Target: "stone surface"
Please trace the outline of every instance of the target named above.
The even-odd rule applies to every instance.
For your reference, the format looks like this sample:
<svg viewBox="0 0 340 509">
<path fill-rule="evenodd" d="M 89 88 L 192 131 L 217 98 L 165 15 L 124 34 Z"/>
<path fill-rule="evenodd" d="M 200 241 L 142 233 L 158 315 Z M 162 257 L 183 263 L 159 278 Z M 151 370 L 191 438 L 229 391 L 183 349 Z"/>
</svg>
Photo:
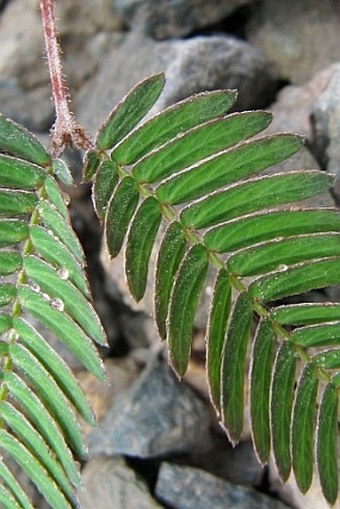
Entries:
<svg viewBox="0 0 340 509">
<path fill-rule="evenodd" d="M 146 33 L 157 39 L 164 39 L 176 37 L 181 37 L 187 35 L 191 32 L 218 22 L 232 13 L 241 6 L 251 3 L 251 0 L 230 0 L 226 2 L 223 0 L 162 0 L 114 0 L 116 7 L 122 14 L 128 25 L 133 29 L 136 25 L 143 26 Z"/>
<path fill-rule="evenodd" d="M 111 409 L 107 414 L 100 427 L 92 432 L 89 437 L 90 450 L 92 454 L 104 454 L 108 456 L 117 454 L 145 458 L 157 457 L 169 453 L 183 452 L 206 447 L 210 418 L 209 412 L 205 405 L 191 389 L 177 380 L 165 362 L 156 357 L 151 361 L 142 374 L 132 385 L 127 392 L 123 392 L 115 401 Z"/>
<path fill-rule="evenodd" d="M 90 460 L 84 468 L 82 477 L 83 481 L 83 486 L 79 493 L 79 498 L 81 509 L 161 509 L 163 506 L 158 503 L 152 498 L 146 485 L 126 463 L 124 459 L 119 457 L 111 458 L 98 457 Z"/>
<path fill-rule="evenodd" d="M 205 509 L 209 508 L 220 509 L 232 508 L 233 509 L 281 509 L 288 508 L 284 504 L 272 498 L 244 487 L 233 484 L 221 479 L 201 470 L 189 467 L 176 465 L 164 462 L 161 466 L 155 491 L 160 500 L 170 505 L 175 509 Z"/>
<path fill-rule="evenodd" d="M 154 113 L 175 102 L 197 92 L 219 88 L 235 88 L 239 89 L 238 109 L 256 108 L 269 103 L 276 85 L 275 80 L 262 54 L 246 43 L 229 36 L 197 37 L 186 40 L 155 42 L 136 31 L 127 35 L 123 42 L 108 54 L 96 76 L 85 86 L 77 101 L 77 112 L 80 120 L 93 135 L 97 131 L 98 127 L 117 103 L 135 84 L 151 74 L 161 71 L 165 72 L 167 82 L 161 97 L 153 109 Z"/>
<path fill-rule="evenodd" d="M 268 59 L 276 64 L 281 77 L 294 83 L 302 83 L 310 78 L 317 72 L 333 62 L 337 61 L 339 57 L 340 34 L 339 30 L 340 20 L 340 4 L 331 0 L 287 0 L 283 2 L 274 2 L 270 0 L 263 0 L 254 9 L 254 13 L 248 26 L 247 37 L 250 42 L 262 50 Z"/>
</svg>

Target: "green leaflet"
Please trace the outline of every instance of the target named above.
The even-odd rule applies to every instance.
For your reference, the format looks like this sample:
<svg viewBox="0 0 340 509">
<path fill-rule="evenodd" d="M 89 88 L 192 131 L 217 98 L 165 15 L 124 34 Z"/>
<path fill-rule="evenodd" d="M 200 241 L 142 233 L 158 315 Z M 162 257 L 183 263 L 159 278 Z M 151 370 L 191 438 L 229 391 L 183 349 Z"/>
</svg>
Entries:
<svg viewBox="0 0 340 509">
<path fill-rule="evenodd" d="M 34 247 L 41 257 L 58 268 L 59 276 L 62 278 L 69 278 L 87 298 L 90 294 L 86 277 L 81 267 L 75 257 L 59 239 L 54 237 L 44 228 L 33 224 L 30 228 L 30 239 Z"/>
<path fill-rule="evenodd" d="M 96 350 L 91 340 L 82 330 L 66 313 L 62 312 L 62 303 L 56 300 L 46 301 L 43 296 L 35 292 L 28 287 L 23 285 L 18 290 L 18 295 L 21 306 L 43 324 L 61 340 L 74 354 L 91 373 L 101 380 L 105 378 L 103 366 Z"/>
<path fill-rule="evenodd" d="M 81 265 L 85 263 L 83 251 L 78 239 L 67 220 L 57 211 L 52 208 L 46 201 L 40 199 L 39 203 L 38 210 L 43 222 L 43 225 L 55 235 L 69 250 Z"/>
<path fill-rule="evenodd" d="M 35 136 L 34 136 L 22 126 L 7 118 L 0 114 L 0 152 L 7 152 L 16 157 L 22 158 L 36 164 L 44 167 L 50 165 L 51 160 L 50 156 L 42 145 Z"/>
<path fill-rule="evenodd" d="M 201 245 L 194 245 L 186 254 L 179 268 L 172 293 L 168 318 L 168 340 L 170 359 L 173 367 L 179 376 L 183 376 L 186 371 L 189 358 L 192 339 L 192 331 L 194 318 L 197 306 L 203 287 L 209 264 L 205 248 Z"/>
<path fill-rule="evenodd" d="M 83 168 L 83 178 L 84 182 L 89 182 L 93 177 L 97 171 L 99 167 L 100 163 L 100 159 L 98 151 L 94 150 L 91 150 L 87 151 L 84 157 Z"/>
<path fill-rule="evenodd" d="M 250 286 L 249 290 L 251 295 L 265 301 L 274 300 L 288 296 L 305 292 L 314 289 L 326 287 L 340 283 L 340 258 L 334 258 L 300 264 L 291 267 L 281 272 L 275 272 L 263 277 L 256 279 Z"/>
<path fill-rule="evenodd" d="M 188 131 L 172 140 L 140 161 L 133 169 L 133 174 L 137 181 L 152 183 L 161 180 L 210 156 L 228 148 L 237 143 L 252 136 L 267 127 L 271 120 L 271 115 L 264 111 L 237 113 L 207 122 Z M 195 189 L 193 182 L 199 183 L 201 188 L 206 184 L 214 189 L 219 186 L 215 184 L 217 171 L 210 170 L 211 180 L 205 176 L 212 165 L 208 163 L 208 169 L 204 165 L 192 171 L 197 177 L 197 181 L 190 176 L 190 181 L 179 185 L 180 190 L 191 188 Z M 171 203 L 179 203 L 182 199 L 175 199 L 176 193 L 176 186 L 172 193 L 173 201 L 169 195 L 169 185 L 165 184 L 165 188 L 160 188 L 158 192 L 160 200 Z"/>
<path fill-rule="evenodd" d="M 221 373 L 221 406 L 222 422 L 227 432 L 230 441 L 234 444 L 240 440 L 243 428 L 244 388 L 246 354 L 249 337 L 250 328 L 253 314 L 252 303 L 247 293 L 241 293 L 235 302 L 231 314 L 224 346 Z"/>
<path fill-rule="evenodd" d="M 53 177 L 48 175 L 45 180 L 44 187 L 48 197 L 50 203 L 55 206 L 60 215 L 66 220 L 68 219 L 68 212 L 66 204 L 67 195 L 63 194 L 60 189 Z"/>
<path fill-rule="evenodd" d="M 152 76 L 146 79 L 135 86 L 115 108 L 101 126 L 98 132 L 96 140 L 96 147 L 100 150 L 106 150 L 111 148 L 116 144 L 130 132 L 146 114 L 156 101 L 164 88 L 165 78 L 163 72 Z"/>
<path fill-rule="evenodd" d="M 115 163 L 108 159 L 101 163 L 97 172 L 95 176 L 93 188 L 93 199 L 96 212 L 98 216 L 101 220 L 104 220 L 105 215 L 108 203 L 110 199 L 119 180 L 117 171 L 117 167 Z"/>
<path fill-rule="evenodd" d="M 281 324 L 294 325 L 307 325 L 339 320 L 340 322 L 340 304 L 336 303 L 317 303 L 300 303 L 289 305 L 276 307 L 273 311 L 271 315 L 273 319 Z"/>
<path fill-rule="evenodd" d="M 11 328 L 12 324 L 12 319 L 10 315 L 4 314 L 0 314 L 0 333 L 1 333 L 5 332 Z"/>
<path fill-rule="evenodd" d="M 0 476 L 7 485 L 18 502 L 20 508 L 27 509 L 34 509 L 30 502 L 27 496 L 21 487 L 5 464 L 0 460 Z"/>
<path fill-rule="evenodd" d="M 23 409 L 25 414 L 37 430 L 43 437 L 47 443 L 55 453 L 72 483 L 75 487 L 80 485 L 80 476 L 75 465 L 69 449 L 60 431 L 60 429 L 37 397 L 27 385 L 15 374 L 11 372 L 6 372 L 2 374 L 2 379 L 6 384 L 11 394 Z"/>
<path fill-rule="evenodd" d="M 271 444 L 269 411 L 270 401 L 270 391 L 272 370 L 274 351 L 276 336 L 273 330 L 272 325 L 268 319 L 262 319 L 257 328 L 253 345 L 251 357 L 250 380 L 250 403 L 251 423 L 253 439 L 254 444 L 258 457 L 262 464 L 267 463 L 269 457 Z"/>
<path fill-rule="evenodd" d="M 303 371 L 297 386 L 294 406 L 293 410 L 292 433 L 292 459 L 294 472 L 297 484 L 302 493 L 306 493 L 312 483 L 314 460 L 314 441 L 316 418 L 316 412 L 318 381 L 316 375 L 315 368 L 312 364 L 307 364 Z"/>
<path fill-rule="evenodd" d="M 125 270 L 127 280 L 130 291 L 135 300 L 138 301 L 144 296 L 147 280 L 148 268 L 150 256 L 162 217 L 159 203 L 154 197 L 147 197 L 141 204 L 137 210 L 129 230 L 126 249 Z"/>
<path fill-rule="evenodd" d="M 28 233 L 29 231 L 28 226 L 25 222 L 17 220 L 7 219 L 0 219 L 0 247 L 6 247 L 11 246 L 24 240 L 28 237 Z"/>
<path fill-rule="evenodd" d="M 137 206 L 139 199 L 139 194 L 134 179 L 130 177 L 125 177 L 118 185 L 109 203 L 106 215 L 105 224 L 106 242 L 109 253 L 111 257 L 115 257 L 119 252 L 123 243 L 128 227 Z"/>
<path fill-rule="evenodd" d="M 187 206 L 180 214 L 181 220 L 185 225 L 200 228 L 211 226 L 219 222 L 226 221 L 245 214 L 273 206 L 289 203 L 308 198 L 328 189 L 334 178 L 323 172 L 310 170 L 303 172 L 278 173 L 273 175 L 258 177 L 231 186 L 225 190 L 214 193 Z"/>
<path fill-rule="evenodd" d="M 0 409 L 1 417 L 11 429 L 19 440 L 42 465 L 61 489 L 66 497 L 71 503 L 75 503 L 75 498 L 71 486 L 66 478 L 64 473 L 60 465 L 55 459 L 40 435 L 31 425 L 21 413 L 6 401 L 0 401 Z"/>
<path fill-rule="evenodd" d="M 236 100 L 236 91 L 226 90 L 217 90 L 219 91 L 205 92 L 192 96 L 187 99 L 169 107 L 145 123 L 140 127 L 126 137 L 114 150 L 111 157 L 120 164 L 131 164 L 135 162 L 147 153 L 168 141 L 196 126 L 226 113 Z"/>
<path fill-rule="evenodd" d="M 45 262 L 32 255 L 24 257 L 23 267 L 28 277 L 35 283 L 39 285 L 41 291 L 45 292 L 52 298 L 51 305 L 53 308 L 53 299 L 57 300 L 65 311 L 77 322 L 87 335 L 100 345 L 107 345 L 105 334 L 98 317 L 93 307 L 72 283 L 61 277 L 59 272 Z"/>
<path fill-rule="evenodd" d="M 212 298 L 212 302 L 208 320 L 206 341 L 207 345 L 207 374 L 211 399 L 217 411 L 219 412 L 221 397 L 221 373 L 222 357 L 224 341 L 231 304 L 231 287 L 229 278 L 229 274 L 223 267 L 219 272 L 215 282 Z"/>
<path fill-rule="evenodd" d="M 2 250 L 0 253 L 0 276 L 3 276 L 11 274 L 16 271 L 21 267 L 22 263 L 22 259 L 20 255 L 17 251 L 11 250 Z"/>
<path fill-rule="evenodd" d="M 294 330 L 291 335 L 291 340 L 293 343 L 306 348 L 311 347 L 325 346 L 335 344 L 339 344 L 340 336 L 340 322 L 336 322 L 332 323 L 324 323 L 321 325 L 313 325 L 300 328 Z"/>
<path fill-rule="evenodd" d="M 170 297 L 176 272 L 184 255 L 186 243 L 181 226 L 178 222 L 173 222 L 168 227 L 163 237 L 160 247 L 157 260 L 155 279 L 155 315 L 156 321 L 161 338 L 165 339 L 167 335 L 166 326 Z"/>
<path fill-rule="evenodd" d="M 17 368 L 19 368 L 29 382 L 35 392 L 39 397 L 61 428 L 63 433 L 71 447 L 80 458 L 87 458 L 87 452 L 79 425 L 77 421 L 74 413 L 56 383 L 43 366 L 26 348 L 18 344 L 10 344 L 9 349 L 10 355 Z"/>
<path fill-rule="evenodd" d="M 212 154 L 219 153 L 207 161 L 170 178 L 158 187 L 157 194 L 160 200 L 173 204 L 180 203 L 202 196 L 256 173 L 284 159 L 301 148 L 301 140 L 293 136 L 279 135 L 280 136 L 262 138 L 242 143 L 228 150 L 220 151 L 229 147 L 226 143 L 214 146 L 214 137 L 212 141 Z M 248 116 L 252 113 L 242 113 L 227 117 L 240 124 L 240 142 L 253 134 L 250 130 L 254 123 L 253 129 L 262 122 L 265 128 L 264 124 L 270 117 L 255 117 L 248 127 Z M 203 137 L 198 146 L 204 152 L 206 143 Z M 264 151 L 267 151 L 268 157 L 263 156 Z M 202 153 L 201 159 L 209 154 Z M 269 155 L 272 157 L 269 163 Z M 196 145 L 193 149 L 197 150 Z M 255 114 L 260 112 L 252 112 Z"/>
<path fill-rule="evenodd" d="M 18 503 L 16 499 L 12 496 L 12 493 L 7 490 L 7 489 L 0 485 L 0 501 L 3 505 L 3 507 L 10 509 L 21 509 L 21 507 Z"/>
<path fill-rule="evenodd" d="M 50 505 L 56 509 L 68 509 L 72 507 L 70 505 L 55 484 L 50 478 L 45 471 L 31 453 L 20 443 L 7 432 L 4 430 L 0 430 L 0 446 L 8 452 L 27 475 L 34 483 Z"/>
<path fill-rule="evenodd" d="M 289 476 L 291 468 L 290 439 L 290 419 L 292 411 L 295 378 L 296 362 L 292 346 L 288 341 L 284 341 L 281 346 L 277 354 L 276 359 L 272 384 L 270 408 L 271 416 L 272 438 L 272 445 L 275 459 L 279 474 L 283 481 L 287 480 Z"/>
<path fill-rule="evenodd" d="M 214 227 L 207 231 L 204 237 L 204 243 L 207 248 L 219 252 L 225 252 L 241 248 L 267 240 L 279 237 L 320 232 L 336 232 L 340 230 L 340 214 L 334 209 L 321 209 L 293 210 L 271 210 L 260 212 L 232 220 L 224 224 Z"/>
<path fill-rule="evenodd" d="M 46 175 L 42 168 L 26 161 L 9 156 L 0 154 L 0 186 L 3 187 L 23 189 L 34 189 L 38 186 L 43 184 Z"/>
<path fill-rule="evenodd" d="M 52 163 L 52 167 L 53 173 L 58 179 L 61 182 L 65 185 L 69 187 L 73 187 L 75 185 L 74 182 L 73 177 L 68 166 L 67 165 L 62 159 L 56 158 L 58 159 L 53 159 Z"/>
<path fill-rule="evenodd" d="M 17 293 L 16 289 L 12 284 L 8 283 L 1 283 L 0 286 L 0 307 L 8 304 L 16 297 Z"/>
<path fill-rule="evenodd" d="M 228 259 L 228 269 L 233 273 L 242 276 L 249 276 L 271 271 L 280 267 L 280 264 L 292 264 L 306 260 L 317 258 L 336 256 L 340 256 L 340 233 L 327 233 L 325 234 L 315 234 L 276 239 L 262 244 L 253 246 L 240 251 L 233 255 Z"/>
<path fill-rule="evenodd" d="M 337 499 L 339 486 L 337 466 L 337 432 L 338 424 L 337 420 L 338 414 L 338 397 L 334 386 L 330 382 L 325 388 L 323 394 L 319 411 L 317 433 L 317 445 L 316 449 L 318 469 L 322 490 L 325 497 L 328 502 L 333 505 Z"/>
<path fill-rule="evenodd" d="M 20 337 L 20 342 L 40 361 L 53 377 L 65 395 L 89 424 L 94 425 L 95 421 L 93 413 L 87 401 L 85 396 L 72 372 L 66 363 L 61 359 L 44 339 L 31 325 L 21 318 L 13 318 L 13 328 Z"/>
<path fill-rule="evenodd" d="M 33 212 L 34 209 L 37 203 L 37 198 L 35 194 L 27 191 L 9 190 L 0 189 L 0 213 L 5 214 L 9 216 L 14 216 L 27 214 Z"/>
<path fill-rule="evenodd" d="M 326 351 L 322 351 L 313 356 L 313 362 L 316 367 L 320 367 L 326 369 L 340 369 L 340 349 L 338 348 L 336 349 L 327 349 Z M 339 342 L 336 343 L 339 345 Z"/>
</svg>

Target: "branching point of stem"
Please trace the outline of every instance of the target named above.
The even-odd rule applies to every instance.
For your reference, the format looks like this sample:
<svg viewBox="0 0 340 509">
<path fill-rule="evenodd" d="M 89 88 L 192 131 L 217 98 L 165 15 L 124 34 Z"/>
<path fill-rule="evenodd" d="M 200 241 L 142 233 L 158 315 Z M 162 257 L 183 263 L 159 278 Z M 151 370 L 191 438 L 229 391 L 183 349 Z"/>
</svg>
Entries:
<svg viewBox="0 0 340 509">
<path fill-rule="evenodd" d="M 51 149 L 53 157 L 58 157 L 63 151 L 67 145 L 72 144 L 79 148 L 87 150 L 93 147 L 93 143 L 89 138 L 85 131 L 77 122 L 70 108 L 70 98 L 68 93 L 63 75 L 60 54 L 60 47 L 58 41 L 55 12 L 55 0 L 39 0 L 42 24 L 46 53 L 52 91 L 52 95 L 56 116 L 56 120 L 51 132 Z"/>
</svg>

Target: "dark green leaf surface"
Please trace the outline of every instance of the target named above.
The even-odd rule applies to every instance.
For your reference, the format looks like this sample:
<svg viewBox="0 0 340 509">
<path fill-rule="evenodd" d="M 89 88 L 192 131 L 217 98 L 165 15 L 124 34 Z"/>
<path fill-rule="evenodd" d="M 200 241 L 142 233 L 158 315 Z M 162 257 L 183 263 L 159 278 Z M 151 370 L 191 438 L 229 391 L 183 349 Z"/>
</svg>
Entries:
<svg viewBox="0 0 340 509">
<path fill-rule="evenodd" d="M 230 90 L 217 90 L 219 91 L 204 92 L 190 97 L 169 107 L 145 123 L 128 136 L 119 145 L 112 153 L 112 157 L 120 164 L 131 164 L 135 162 L 144 155 L 168 141 L 196 126 L 220 116 L 226 113 L 234 103 L 237 95 L 236 91 Z"/>
<path fill-rule="evenodd" d="M 118 176 L 116 164 L 112 160 L 107 159 L 101 163 L 97 172 L 94 180 L 93 191 L 93 199 L 96 212 L 98 216 L 101 220 L 104 220 L 105 215 L 108 203 L 111 197 L 118 182 Z"/>
<path fill-rule="evenodd" d="M 67 186 L 72 187 L 74 186 L 74 182 L 73 177 L 68 166 L 67 165 L 62 159 L 53 159 L 52 163 L 52 167 L 53 173 L 58 179 L 62 183 Z"/>
<path fill-rule="evenodd" d="M 46 201 L 40 200 L 38 209 L 45 227 L 53 233 L 69 250 L 73 255 L 81 264 L 85 264 L 83 251 L 78 239 L 71 227 L 68 221 L 65 220 L 62 215 L 51 207 Z"/>
<path fill-rule="evenodd" d="M 172 293 L 168 318 L 168 340 L 171 362 L 175 371 L 179 376 L 183 376 L 186 371 L 189 359 L 192 339 L 192 331 L 195 313 L 203 287 L 209 263 L 206 250 L 202 245 L 194 245 L 186 254 L 180 266 Z"/>
<path fill-rule="evenodd" d="M 70 505 L 43 468 L 30 452 L 17 440 L 4 430 L 0 430 L 0 446 L 10 454 L 17 463 L 34 483 L 50 505 L 55 509 L 71 509 Z"/>
<path fill-rule="evenodd" d="M 294 325 L 306 325 L 339 320 L 340 322 L 340 304 L 336 303 L 312 303 L 300 303 L 284 306 L 280 306 L 274 309 L 271 315 L 273 319 L 281 324 Z"/>
<path fill-rule="evenodd" d="M 163 237 L 159 251 L 157 262 L 155 280 L 155 315 L 156 321 L 161 338 L 165 339 L 167 334 L 166 327 L 166 321 L 167 317 L 171 292 L 174 282 L 175 275 L 182 259 L 184 255 L 186 243 L 181 226 L 178 222 L 173 222 L 168 227 Z"/>
<path fill-rule="evenodd" d="M 65 395 L 72 403 L 82 416 L 89 424 L 94 425 L 95 422 L 93 413 L 76 379 L 67 364 L 61 359 L 44 339 L 31 325 L 21 318 L 13 318 L 13 328 L 20 337 L 20 342 L 40 361 L 53 377 Z"/>
<path fill-rule="evenodd" d="M 20 508 L 27 509 L 34 509 L 30 502 L 27 496 L 19 484 L 16 480 L 11 472 L 4 463 L 0 460 L 0 476 L 4 481 L 9 488 L 19 504 Z"/>
<path fill-rule="evenodd" d="M 297 138 L 290 136 L 289 140 L 284 134 L 284 138 L 268 137 L 243 143 L 226 151 L 221 152 L 209 160 L 170 179 L 158 188 L 157 193 L 161 200 L 171 203 L 180 203 L 201 196 L 261 171 L 285 158 L 285 150 L 290 149 L 294 154 L 301 146 L 301 141 Z M 265 149 L 269 151 L 273 161 L 268 164 L 268 158 L 263 156 Z M 214 150 L 212 141 L 212 154 L 229 146 L 225 145 Z M 247 122 L 247 113 L 242 113 L 240 119 Z M 201 143 L 202 150 L 206 147 L 203 139 Z M 268 118 L 256 118 L 265 122 Z M 236 121 L 237 117 L 231 117 Z"/>
<path fill-rule="evenodd" d="M 292 411 L 294 392 L 296 361 L 292 347 L 288 341 L 284 341 L 277 354 L 273 377 L 270 408 L 271 415 L 272 437 L 272 444 L 276 463 L 280 476 L 284 482 L 289 478 L 291 467 L 290 440 L 290 420 Z"/>
<path fill-rule="evenodd" d="M 325 369 L 340 369 L 340 349 L 338 348 L 336 349 L 327 349 L 326 351 L 322 351 L 317 354 L 313 356 L 313 362 L 317 367 L 321 367 Z M 336 343 L 339 345 L 339 342 Z"/>
<path fill-rule="evenodd" d="M 171 141 L 139 162 L 133 169 L 133 175 L 138 181 L 151 183 L 155 182 L 190 166 L 199 161 L 228 148 L 237 143 L 252 136 L 267 127 L 271 120 L 271 114 L 264 112 L 248 112 L 238 113 L 208 122 L 189 131 Z M 179 185 L 175 186 L 175 190 L 170 183 L 171 194 L 168 184 L 159 190 L 159 199 L 170 203 L 175 202 L 176 191 L 186 189 L 194 180 L 191 175 L 189 183 L 180 181 Z M 191 173 L 197 175 L 197 182 L 201 182 L 208 172 L 208 168 L 196 169 Z M 211 171 L 211 178 L 213 183 L 216 172 Z M 210 179 L 205 178 L 206 182 L 210 185 Z M 219 167 L 219 174 L 223 173 Z M 213 189 L 219 185 L 212 185 Z M 208 165 L 213 167 L 218 165 Z M 182 201 L 178 198 L 177 202 Z"/>
<path fill-rule="evenodd" d="M 44 438 L 46 442 L 55 453 L 72 483 L 77 487 L 80 482 L 80 477 L 75 465 L 69 449 L 60 431 L 60 429 L 37 397 L 25 383 L 15 374 L 11 372 L 5 372 L 2 377 L 14 399 L 18 402 L 31 422 Z"/>
<path fill-rule="evenodd" d="M 30 239 L 34 247 L 41 257 L 58 268 L 59 277 L 68 279 L 74 283 L 77 287 L 85 296 L 89 296 L 89 290 L 87 281 L 85 275 L 76 259 L 63 243 L 48 232 L 45 228 L 33 224 L 30 228 Z"/>
<path fill-rule="evenodd" d="M 106 150 L 111 148 L 116 144 L 133 129 L 146 114 L 156 101 L 163 89 L 165 82 L 164 74 L 160 73 L 146 79 L 134 87 L 116 107 L 111 113 L 99 129 L 96 140 L 96 147 L 100 150 Z"/>
<path fill-rule="evenodd" d="M 318 430 L 316 452 L 319 475 L 323 493 L 326 499 L 330 504 L 334 504 L 338 495 L 339 485 L 337 465 L 337 444 L 338 412 L 338 397 L 335 388 L 332 384 L 328 384 L 324 390 L 319 411 L 317 432 Z"/>
<path fill-rule="evenodd" d="M 190 129 L 222 115 L 225 114 L 234 103 L 237 95 L 235 90 L 218 90 L 211 92 L 203 92 L 190 97 L 171 106 L 152 118 L 146 122 L 123 140 L 113 152 L 112 157 L 120 164 L 131 164 L 135 162 L 147 153 L 179 135 L 181 135 Z"/>
<path fill-rule="evenodd" d="M 6 332 L 7 330 L 11 328 L 12 324 L 12 317 L 6 314 L 0 314 L 0 333 Z"/>
<path fill-rule="evenodd" d="M 53 304 L 53 300 L 48 302 L 43 297 L 26 286 L 22 286 L 18 290 L 19 299 L 22 307 L 54 333 L 74 354 L 83 364 L 86 368 L 98 378 L 104 380 L 104 370 L 100 359 L 90 339 L 75 322 Z"/>
<path fill-rule="evenodd" d="M 267 463 L 269 457 L 271 444 L 270 431 L 270 414 L 269 410 L 270 402 L 270 390 L 274 350 L 276 337 L 272 327 L 270 321 L 266 319 L 262 319 L 258 325 L 254 340 L 251 358 L 250 381 L 250 401 L 251 423 L 253 439 L 255 447 L 258 457 L 262 464 Z"/>
<path fill-rule="evenodd" d="M 97 171 L 99 167 L 100 163 L 100 159 L 99 154 L 97 150 L 89 150 L 85 155 L 84 159 L 83 170 L 83 178 L 84 182 L 89 182 L 93 177 Z"/>
<path fill-rule="evenodd" d="M 340 258 L 334 258 L 297 265 L 280 272 L 275 272 L 254 281 L 249 288 L 252 295 L 265 301 L 274 300 L 288 296 L 305 292 L 314 289 L 326 287 L 340 283 Z"/>
<path fill-rule="evenodd" d="M 305 199 L 324 191 L 330 187 L 333 177 L 323 172 L 309 170 L 311 171 L 282 173 L 250 179 L 248 181 L 236 184 L 227 189 L 215 193 L 190 205 L 182 211 L 180 216 L 183 224 L 197 228 L 207 227 L 211 225 L 266 208 Z"/>
<path fill-rule="evenodd" d="M 225 252 L 238 249 L 270 239 L 295 235 L 320 232 L 327 232 L 331 231 L 336 232 L 340 230 L 340 215 L 336 210 L 328 209 L 288 210 L 270 210 L 238 218 L 221 225 L 208 230 L 204 237 L 204 243 L 206 247 L 218 252 Z"/>
<path fill-rule="evenodd" d="M 115 257 L 119 252 L 123 243 L 128 227 L 137 206 L 139 199 L 139 194 L 134 180 L 130 177 L 125 177 L 118 185 L 109 203 L 106 215 L 105 224 L 106 242 L 109 253 L 111 257 Z"/>
<path fill-rule="evenodd" d="M 68 404 L 63 394 L 53 379 L 48 373 L 40 362 L 24 347 L 18 344 L 11 344 L 9 348 L 10 354 L 15 364 L 29 382 L 32 388 L 61 427 L 63 433 L 71 447 L 80 458 L 87 458 L 87 452 L 79 425 L 71 408 Z"/>
<path fill-rule="evenodd" d="M 37 204 L 37 198 L 35 194 L 30 192 L 14 190 L 6 190 L 0 189 L 0 214 L 5 214 L 9 216 L 13 216 L 22 215 L 33 212 L 34 209 Z"/>
<path fill-rule="evenodd" d="M 143 201 L 137 210 L 129 231 L 126 248 L 125 271 L 128 284 L 132 296 L 138 301 L 143 297 L 145 291 L 147 280 L 149 260 L 162 217 L 159 203 L 154 197 L 149 197 Z"/>
<path fill-rule="evenodd" d="M 24 240 L 27 239 L 29 231 L 28 226 L 25 222 L 19 220 L 5 219 L 0 219 L 0 248 L 4 247 L 11 246 Z"/>
<path fill-rule="evenodd" d="M 314 442 L 316 418 L 316 401 L 318 385 L 318 381 L 314 366 L 307 364 L 304 369 L 297 386 L 296 395 L 293 411 L 292 432 L 292 460 L 294 472 L 297 484 L 302 493 L 306 493 L 312 483 L 314 462 Z"/>
<path fill-rule="evenodd" d="M 336 256 L 340 256 L 340 233 L 328 233 L 326 234 L 317 234 L 275 239 L 257 246 L 253 246 L 237 253 L 231 256 L 228 260 L 228 269 L 235 274 L 242 276 L 249 276 L 271 271 L 280 267 L 280 264 L 292 264 L 311 259 Z"/>
<path fill-rule="evenodd" d="M 294 344 L 305 347 L 312 347 L 325 346 L 335 344 L 340 344 L 340 322 L 335 322 L 333 323 L 324 323 L 321 325 L 313 325 L 300 328 L 294 330 L 291 336 L 291 339 Z"/>
<path fill-rule="evenodd" d="M 9 250 L 0 251 L 0 275 L 3 276 L 8 275 L 16 271 L 21 267 L 22 263 L 22 259 L 20 255 L 17 251 Z"/>
<path fill-rule="evenodd" d="M 207 374 L 211 399 L 217 411 L 219 412 L 221 397 L 221 372 L 223 348 L 228 319 L 230 311 L 231 299 L 231 287 L 229 279 L 229 274 L 223 267 L 219 272 L 215 282 L 212 298 L 212 302 L 208 320 L 206 344 L 207 342 Z"/>
<path fill-rule="evenodd" d="M 11 405 L 4 401 L 0 401 L 0 412 L 2 418 L 15 434 L 17 438 L 43 466 L 61 489 L 65 496 L 71 503 L 75 501 L 71 486 L 67 480 L 63 471 L 59 463 L 54 459 L 42 438 L 21 413 Z"/>
<path fill-rule="evenodd" d="M 45 292 L 53 299 L 58 299 L 62 304 L 63 309 L 69 314 L 94 341 L 101 345 L 107 345 L 105 334 L 98 317 L 95 312 L 92 306 L 72 283 L 60 277 L 60 275 L 55 269 L 45 262 L 34 256 L 25 256 L 23 264 L 24 270 L 29 278 L 40 287 L 41 291 Z"/>
<path fill-rule="evenodd" d="M 0 114 L 0 152 L 7 152 L 14 156 L 19 157 L 41 166 L 47 166 L 51 163 L 50 156 L 42 145 L 35 136 L 33 136 L 30 132 L 20 125 Z"/>
<path fill-rule="evenodd" d="M 16 289 L 12 284 L 8 283 L 1 283 L 0 286 L 0 306 L 4 306 L 8 304 L 15 298 L 17 293 Z"/>
<path fill-rule="evenodd" d="M 44 185 L 45 190 L 50 203 L 52 206 L 54 205 L 61 216 L 62 215 L 67 221 L 68 216 L 68 212 L 66 204 L 67 199 L 68 199 L 67 195 L 63 194 L 55 180 L 52 176 L 47 176 Z"/>
<path fill-rule="evenodd" d="M 34 189 L 38 186 L 43 184 L 46 175 L 42 168 L 38 166 L 17 158 L 11 157 L 6 155 L 0 154 L 0 186 L 9 188 L 28 189 Z"/>
<path fill-rule="evenodd" d="M 249 334 L 253 313 L 251 301 L 247 293 L 242 293 L 238 297 L 232 310 L 223 352 L 221 386 L 221 404 L 222 422 L 232 443 L 236 443 L 240 440 L 243 428 L 244 394 L 245 368 L 247 347 L 249 339 Z"/>
</svg>

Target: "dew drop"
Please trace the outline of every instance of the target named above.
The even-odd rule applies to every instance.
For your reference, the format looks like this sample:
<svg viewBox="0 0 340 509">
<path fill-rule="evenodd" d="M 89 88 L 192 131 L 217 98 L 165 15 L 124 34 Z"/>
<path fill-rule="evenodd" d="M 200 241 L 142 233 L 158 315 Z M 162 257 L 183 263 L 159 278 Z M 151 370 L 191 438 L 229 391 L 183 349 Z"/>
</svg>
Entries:
<svg viewBox="0 0 340 509">
<path fill-rule="evenodd" d="M 64 303 L 61 299 L 57 298 L 53 298 L 50 304 L 52 309 L 60 311 L 63 311 L 64 309 Z"/>
<path fill-rule="evenodd" d="M 31 288 L 34 292 L 38 292 L 39 294 L 40 290 L 40 286 L 38 284 L 34 283 L 33 282 L 30 286 Z"/>
<path fill-rule="evenodd" d="M 50 297 L 49 295 L 45 293 L 42 293 L 40 294 L 43 299 L 44 300 L 48 302 L 52 299 Z"/>
<path fill-rule="evenodd" d="M 69 272 L 64 266 L 57 271 L 57 273 L 60 279 L 65 280 L 67 280 L 69 277 Z"/>
<path fill-rule="evenodd" d="M 288 270 L 288 266 L 284 264 L 281 264 L 276 268 L 280 271 L 284 271 Z"/>
</svg>

